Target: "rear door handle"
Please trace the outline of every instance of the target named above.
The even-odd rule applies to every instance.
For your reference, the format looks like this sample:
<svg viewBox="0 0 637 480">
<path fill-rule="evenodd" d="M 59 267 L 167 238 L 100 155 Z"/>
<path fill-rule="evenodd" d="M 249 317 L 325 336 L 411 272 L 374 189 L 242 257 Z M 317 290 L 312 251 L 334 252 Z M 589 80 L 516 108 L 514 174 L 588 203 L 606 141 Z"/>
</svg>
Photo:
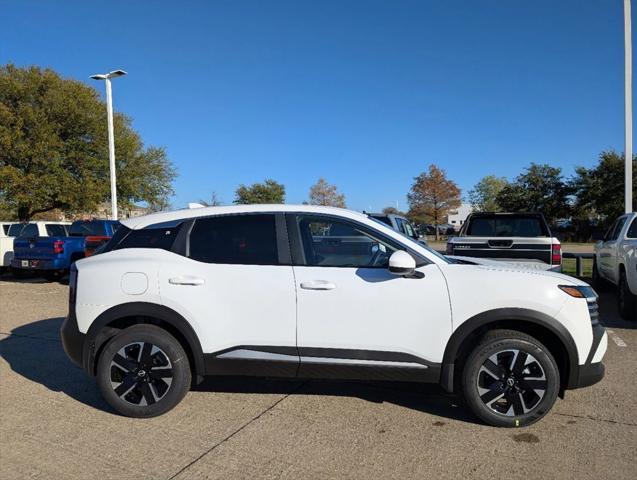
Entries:
<svg viewBox="0 0 637 480">
<path fill-rule="evenodd" d="M 202 285 L 205 283 L 204 279 L 192 276 L 179 276 L 177 277 L 173 277 L 168 280 L 170 284 L 176 285 L 180 285 L 197 286 Z"/>
<path fill-rule="evenodd" d="M 314 280 L 310 281 L 303 282 L 302 281 L 300 285 L 302 289 L 315 290 L 334 290 L 337 286 L 333 283 L 328 281 L 322 280 Z"/>
</svg>

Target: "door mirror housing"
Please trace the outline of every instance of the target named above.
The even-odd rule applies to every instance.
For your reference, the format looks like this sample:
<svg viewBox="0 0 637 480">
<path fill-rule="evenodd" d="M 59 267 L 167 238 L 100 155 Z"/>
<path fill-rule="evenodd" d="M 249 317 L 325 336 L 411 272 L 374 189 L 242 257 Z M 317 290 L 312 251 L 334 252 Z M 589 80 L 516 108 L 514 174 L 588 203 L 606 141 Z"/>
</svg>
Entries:
<svg viewBox="0 0 637 480">
<path fill-rule="evenodd" d="M 414 274 L 416 266 L 416 263 L 413 257 L 408 253 L 406 251 L 398 250 L 391 255 L 389 259 L 389 269 L 390 273 L 397 275 L 406 276 L 410 276 Z"/>
</svg>

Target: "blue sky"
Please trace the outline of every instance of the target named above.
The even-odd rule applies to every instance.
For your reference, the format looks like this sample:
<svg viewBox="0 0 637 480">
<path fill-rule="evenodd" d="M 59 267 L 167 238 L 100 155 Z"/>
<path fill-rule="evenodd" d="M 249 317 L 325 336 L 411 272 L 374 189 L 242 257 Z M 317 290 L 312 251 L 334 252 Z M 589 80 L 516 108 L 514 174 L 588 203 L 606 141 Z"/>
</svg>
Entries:
<svg viewBox="0 0 637 480">
<path fill-rule="evenodd" d="M 623 150 L 623 5 L 622 0 L 378 1 L 160 1 L 58 2 L 1 0 L 0 62 L 51 67 L 64 76 L 88 82 L 89 75 L 122 67 L 130 76 L 114 81 L 115 109 L 130 115 L 146 143 L 165 147 L 179 172 L 172 204 L 177 208 L 217 192 L 224 202 L 231 203 L 236 186 L 272 178 L 286 184 L 288 204 L 305 201 L 309 188 L 321 175 L 341 188 L 350 208 L 378 210 L 388 204 L 406 208 L 406 194 L 414 177 L 432 163 L 440 165 L 465 193 L 485 174 L 513 177 L 532 161 L 561 166 L 569 176 L 577 165 L 593 165 L 602 149 Z"/>
</svg>

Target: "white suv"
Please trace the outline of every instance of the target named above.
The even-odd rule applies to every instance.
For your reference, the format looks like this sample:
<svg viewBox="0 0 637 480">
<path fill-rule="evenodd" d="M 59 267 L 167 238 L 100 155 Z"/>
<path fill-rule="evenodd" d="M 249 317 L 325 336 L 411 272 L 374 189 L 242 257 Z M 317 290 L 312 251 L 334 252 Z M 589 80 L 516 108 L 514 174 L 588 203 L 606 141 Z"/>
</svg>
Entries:
<svg viewBox="0 0 637 480">
<path fill-rule="evenodd" d="M 543 418 L 563 390 L 591 385 L 603 378 L 607 335 L 598 320 L 596 294 L 586 283 L 560 274 L 520 269 L 453 263 L 425 246 L 360 213 L 328 207 L 280 205 L 251 205 L 192 209 L 126 219 L 102 253 L 77 262 L 70 276 L 70 312 L 60 331 L 67 356 L 97 378 L 99 388 L 110 405 L 121 414 L 148 418 L 168 411 L 184 397 L 193 382 L 200 382 L 205 375 L 254 375 L 301 378 L 375 379 L 439 383 L 447 392 L 462 391 L 470 408 L 485 422 L 499 426 L 524 426 Z"/>
</svg>

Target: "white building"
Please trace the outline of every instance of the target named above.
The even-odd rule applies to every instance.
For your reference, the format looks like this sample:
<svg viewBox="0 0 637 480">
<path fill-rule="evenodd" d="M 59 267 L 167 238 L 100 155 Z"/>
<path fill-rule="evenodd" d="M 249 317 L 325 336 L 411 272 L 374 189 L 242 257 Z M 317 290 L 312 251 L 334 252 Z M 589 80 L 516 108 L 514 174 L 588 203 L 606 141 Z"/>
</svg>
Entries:
<svg viewBox="0 0 637 480">
<path fill-rule="evenodd" d="M 447 223 L 453 226 L 456 231 L 458 231 L 464 223 L 470 213 L 472 213 L 473 209 L 471 204 L 463 202 L 458 209 L 449 213 Z"/>
</svg>

